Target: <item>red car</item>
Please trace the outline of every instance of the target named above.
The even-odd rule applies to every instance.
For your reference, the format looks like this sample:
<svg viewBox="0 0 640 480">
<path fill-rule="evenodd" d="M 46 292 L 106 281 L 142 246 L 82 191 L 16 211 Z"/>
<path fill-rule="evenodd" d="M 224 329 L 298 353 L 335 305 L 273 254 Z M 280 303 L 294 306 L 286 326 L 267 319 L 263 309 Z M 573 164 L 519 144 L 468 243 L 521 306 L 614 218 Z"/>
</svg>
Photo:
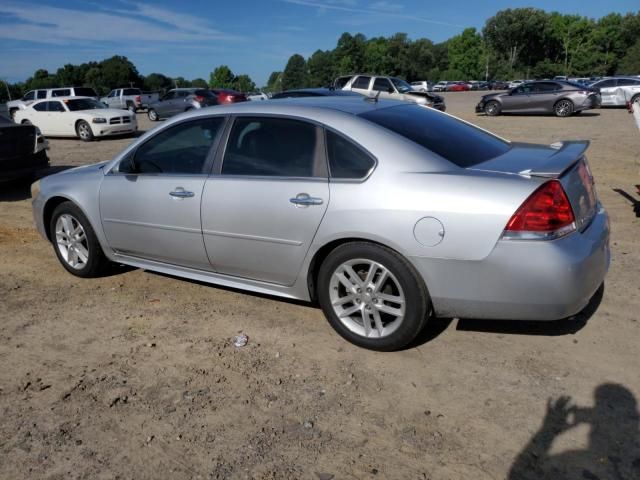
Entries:
<svg viewBox="0 0 640 480">
<path fill-rule="evenodd" d="M 454 84 L 447 87 L 447 91 L 455 92 L 458 91 L 469 91 L 470 89 L 470 85 L 464 82 L 459 82 Z"/>
<path fill-rule="evenodd" d="M 217 98 L 219 104 L 224 104 L 242 102 L 247 101 L 248 99 L 245 94 L 231 89 L 211 89 L 211 91 Z"/>
</svg>

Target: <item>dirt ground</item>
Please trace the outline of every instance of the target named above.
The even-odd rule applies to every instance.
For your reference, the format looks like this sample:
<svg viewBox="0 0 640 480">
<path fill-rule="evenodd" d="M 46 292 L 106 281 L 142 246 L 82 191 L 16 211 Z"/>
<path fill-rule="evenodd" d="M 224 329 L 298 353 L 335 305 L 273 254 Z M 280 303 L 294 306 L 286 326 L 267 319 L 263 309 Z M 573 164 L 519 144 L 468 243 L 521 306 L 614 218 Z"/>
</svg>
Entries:
<svg viewBox="0 0 640 480">
<path fill-rule="evenodd" d="M 640 479 L 639 399 L 640 395 L 640 280 L 640 203 L 634 185 L 640 183 L 640 134 L 625 109 L 601 109 L 565 119 L 542 116 L 485 118 L 472 113 L 480 94 L 472 92 L 446 95 L 449 111 L 512 140 L 545 143 L 566 139 L 591 139 L 589 158 L 601 200 L 611 215 L 613 260 L 603 294 L 579 317 L 561 322 L 540 323 L 434 320 L 414 347 L 398 353 L 375 353 L 354 347 L 335 334 L 317 308 L 130 269 L 100 279 L 82 280 L 69 275 L 58 263 L 51 246 L 38 236 L 33 226 L 28 187 L 0 185 L 0 479 L 228 479 L 511 479 Z M 87 144 L 74 140 L 51 140 L 50 161 L 54 168 L 86 164 L 110 158 L 132 139 L 113 139 Z M 240 331 L 250 336 L 247 347 L 235 348 L 230 339 Z M 151 128 L 144 114 L 138 114 L 141 129 Z"/>
</svg>

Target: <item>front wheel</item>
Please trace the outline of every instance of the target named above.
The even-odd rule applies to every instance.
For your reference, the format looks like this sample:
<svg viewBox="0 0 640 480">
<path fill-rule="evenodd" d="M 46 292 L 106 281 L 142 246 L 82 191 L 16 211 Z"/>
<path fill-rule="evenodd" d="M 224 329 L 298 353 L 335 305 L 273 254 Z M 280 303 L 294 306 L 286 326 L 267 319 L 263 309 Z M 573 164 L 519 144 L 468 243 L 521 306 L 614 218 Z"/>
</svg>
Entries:
<svg viewBox="0 0 640 480">
<path fill-rule="evenodd" d="M 67 201 L 57 206 L 53 213 L 50 224 L 51 239 L 57 257 L 65 269 L 73 275 L 86 278 L 99 276 L 108 263 L 91 225 L 87 218 L 74 203 Z"/>
<path fill-rule="evenodd" d="M 154 121 L 158 121 L 159 118 L 157 112 L 153 109 L 149 109 L 147 113 L 148 113 L 148 116 L 149 120 Z"/>
<path fill-rule="evenodd" d="M 93 131 L 92 133 L 91 127 L 86 121 L 82 120 L 77 123 L 76 128 L 76 132 L 79 138 L 83 141 L 87 142 L 91 142 L 94 138 Z"/>
<path fill-rule="evenodd" d="M 356 345 L 373 350 L 391 351 L 403 348 L 416 338 L 426 323 L 430 309 L 430 300 L 422 279 L 410 263 L 394 251 L 380 245 L 363 242 L 351 242 L 338 247 L 330 253 L 321 266 L 318 278 L 318 299 L 323 312 L 334 329 L 343 337 Z"/>
<path fill-rule="evenodd" d="M 571 115 L 574 111 L 574 107 L 573 103 L 569 100 L 561 100 L 556 103 L 554 107 L 554 112 L 557 117 L 567 117 Z"/>
<path fill-rule="evenodd" d="M 486 103 L 484 107 L 484 111 L 487 116 L 496 116 L 500 114 L 500 105 L 495 101 L 490 101 Z"/>
</svg>

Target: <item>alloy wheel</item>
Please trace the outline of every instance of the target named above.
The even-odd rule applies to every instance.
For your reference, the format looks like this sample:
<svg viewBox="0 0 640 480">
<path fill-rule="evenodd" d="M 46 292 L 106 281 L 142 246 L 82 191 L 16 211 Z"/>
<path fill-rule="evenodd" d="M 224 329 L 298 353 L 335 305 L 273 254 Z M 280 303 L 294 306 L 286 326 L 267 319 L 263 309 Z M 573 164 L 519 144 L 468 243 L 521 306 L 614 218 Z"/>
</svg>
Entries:
<svg viewBox="0 0 640 480">
<path fill-rule="evenodd" d="M 89 260 L 89 252 L 87 236 L 84 229 L 77 219 L 71 215 L 64 213 L 58 218 L 55 225 L 55 238 L 57 248 L 63 260 L 71 267 L 78 270 L 83 269 Z"/>
<path fill-rule="evenodd" d="M 81 139 L 85 140 L 91 138 L 91 133 L 89 125 L 85 123 L 80 123 L 78 127 L 78 133 Z"/>
<path fill-rule="evenodd" d="M 352 259 L 341 264 L 332 274 L 329 286 L 330 290 L 329 296 L 333 310 L 342 324 L 355 334 L 370 338 L 380 338 L 392 334 L 401 324 L 405 316 L 406 299 L 404 293 L 397 278 L 381 263 L 366 259 Z"/>
<path fill-rule="evenodd" d="M 563 117 L 567 116 L 571 113 L 572 109 L 572 104 L 568 101 L 564 100 L 557 103 L 556 108 L 556 114 L 559 116 Z"/>
</svg>

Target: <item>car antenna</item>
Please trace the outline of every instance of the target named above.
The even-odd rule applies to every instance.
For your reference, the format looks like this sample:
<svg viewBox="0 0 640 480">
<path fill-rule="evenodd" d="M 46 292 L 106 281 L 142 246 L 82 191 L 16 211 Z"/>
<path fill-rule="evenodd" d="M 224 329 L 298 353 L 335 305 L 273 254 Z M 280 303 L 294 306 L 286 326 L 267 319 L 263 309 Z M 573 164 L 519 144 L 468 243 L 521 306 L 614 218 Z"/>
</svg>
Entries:
<svg viewBox="0 0 640 480">
<path fill-rule="evenodd" d="M 369 96 L 365 97 L 364 101 L 374 103 L 378 103 L 378 99 L 380 94 L 380 91 L 376 91 L 378 92 L 374 95 L 376 96 Z"/>
</svg>

